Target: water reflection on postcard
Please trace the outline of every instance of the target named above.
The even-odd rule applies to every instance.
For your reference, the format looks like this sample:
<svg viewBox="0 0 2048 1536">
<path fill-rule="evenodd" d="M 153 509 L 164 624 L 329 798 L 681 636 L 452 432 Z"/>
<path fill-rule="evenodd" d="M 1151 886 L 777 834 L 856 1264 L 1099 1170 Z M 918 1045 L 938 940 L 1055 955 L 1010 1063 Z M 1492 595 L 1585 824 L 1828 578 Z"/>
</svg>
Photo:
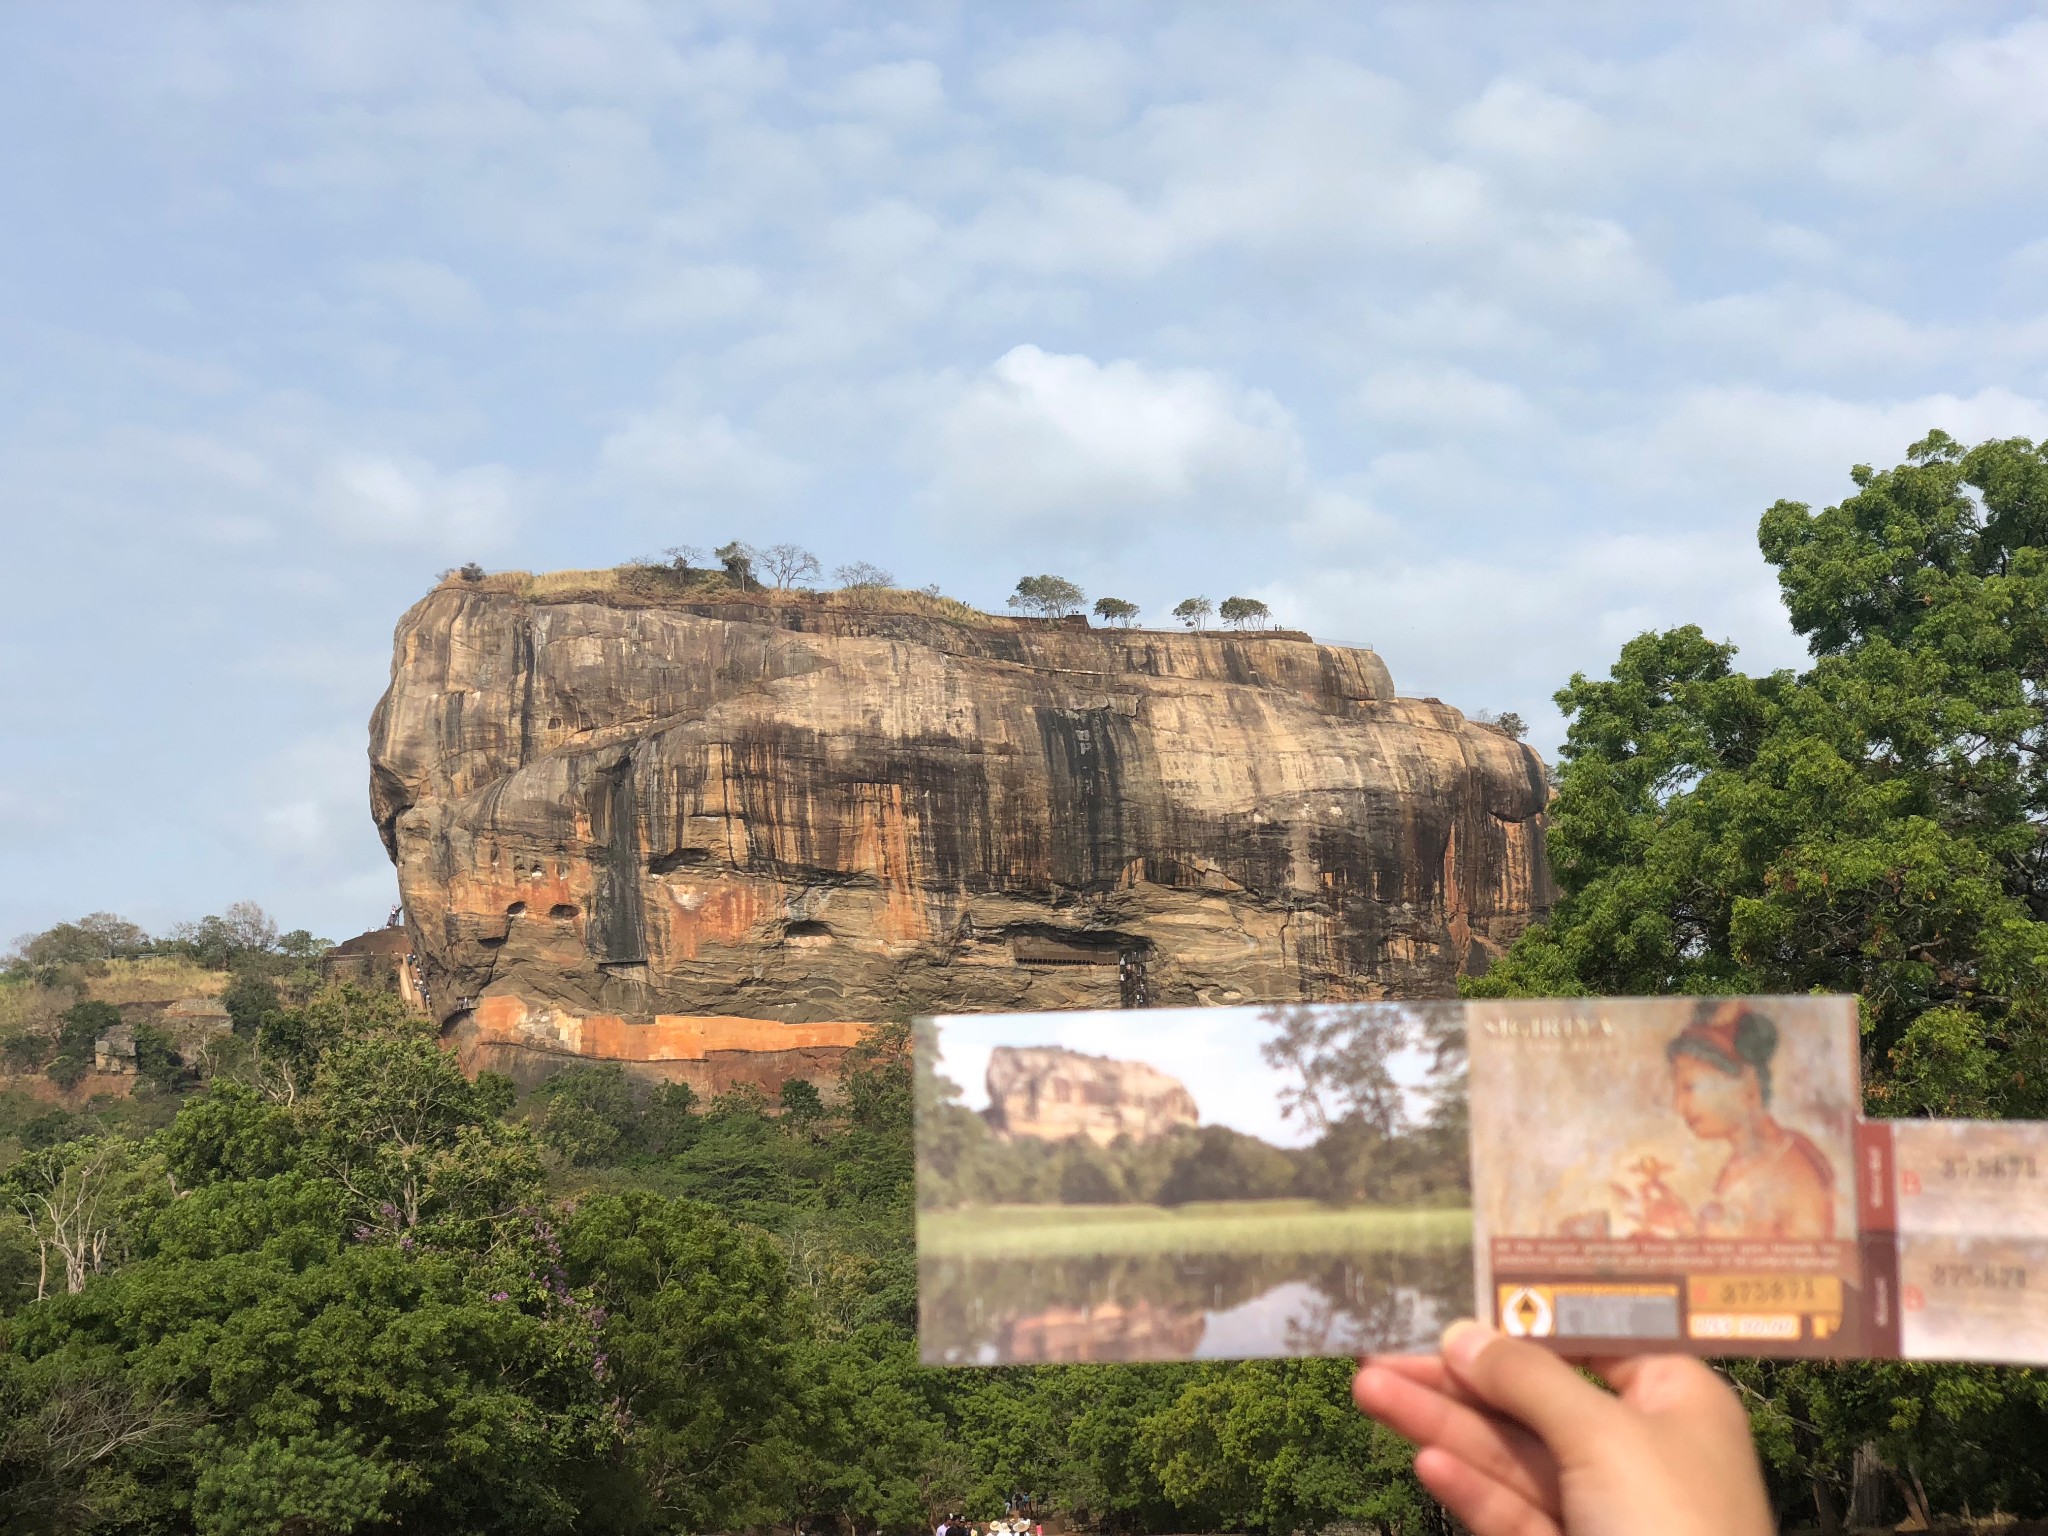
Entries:
<svg viewBox="0 0 2048 1536">
<path fill-rule="evenodd" d="M 1382 1256 L 1359 1263 L 1337 1256 L 1298 1256 L 1277 1261 L 1245 1256 L 1190 1254 L 1136 1261 L 1108 1257 L 1067 1261 L 930 1259 L 920 1266 L 921 1344 L 927 1362 L 954 1364 L 1064 1363 L 1412 1352 L 1431 1348 L 1444 1325 L 1470 1305 L 1470 1249 L 1454 1239 L 1438 1252 Z"/>
<path fill-rule="evenodd" d="M 1331 1355 L 1428 1350 L 1447 1320 L 1472 1310 L 1471 1231 L 1461 1018 L 1456 1006 L 1379 1003 L 953 1018 L 921 1022 L 918 1035 L 919 1347 L 928 1364 L 995 1364 Z"/>
</svg>

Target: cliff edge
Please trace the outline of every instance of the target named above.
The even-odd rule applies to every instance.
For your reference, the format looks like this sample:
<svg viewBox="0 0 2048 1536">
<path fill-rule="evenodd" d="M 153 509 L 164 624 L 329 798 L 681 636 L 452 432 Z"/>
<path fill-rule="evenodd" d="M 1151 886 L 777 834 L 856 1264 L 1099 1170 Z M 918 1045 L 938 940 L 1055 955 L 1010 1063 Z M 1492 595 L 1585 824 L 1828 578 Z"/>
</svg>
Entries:
<svg viewBox="0 0 2048 1536">
<path fill-rule="evenodd" d="M 1548 907 L 1543 766 L 1533 751 L 1433 700 L 1398 698 L 1379 656 L 1284 634 L 1168 633 L 994 617 L 911 593 L 857 603 L 762 594 L 709 599 L 641 590 L 597 572 L 589 581 L 511 576 L 443 582 L 399 621 L 390 686 L 371 720 L 372 811 L 393 860 L 433 1010 L 475 1064 L 528 1074 L 566 1056 L 606 1057 L 720 1087 L 745 1053 L 779 1053 L 807 1076 L 870 1022 L 919 1012 L 1446 995 Z"/>
</svg>

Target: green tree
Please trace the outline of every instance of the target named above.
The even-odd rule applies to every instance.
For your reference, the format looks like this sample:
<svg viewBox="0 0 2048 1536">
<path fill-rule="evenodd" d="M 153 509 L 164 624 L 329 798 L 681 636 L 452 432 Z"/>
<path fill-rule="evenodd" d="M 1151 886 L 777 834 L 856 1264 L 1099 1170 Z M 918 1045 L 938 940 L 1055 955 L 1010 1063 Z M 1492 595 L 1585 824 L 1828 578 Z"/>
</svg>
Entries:
<svg viewBox="0 0 2048 1536">
<path fill-rule="evenodd" d="M 55 1056 L 46 1069 L 47 1076 L 65 1088 L 74 1087 L 93 1066 L 96 1039 L 123 1022 L 117 1007 L 103 1001 L 87 1000 L 74 1004 L 59 1016 L 60 1028 Z"/>
<path fill-rule="evenodd" d="M 555 1076 L 540 1090 L 546 1105 L 541 1134 L 542 1141 L 574 1165 L 583 1166 L 612 1162 L 637 1146 L 640 1115 L 623 1070 L 615 1065 L 570 1067 Z"/>
<path fill-rule="evenodd" d="M 1218 610 L 1218 614 L 1225 624 L 1233 628 L 1265 628 L 1270 621 L 1270 610 L 1263 600 L 1234 596 L 1225 599 Z"/>
<path fill-rule="evenodd" d="M 1007 602 L 1010 607 L 1048 619 L 1060 619 L 1080 610 L 1085 601 L 1085 594 L 1079 586 L 1064 578 L 1052 574 L 1022 577 Z"/>
<path fill-rule="evenodd" d="M 61 922 L 42 932 L 23 936 L 14 943 L 8 958 L 8 969 L 47 976 L 65 967 L 88 967 L 112 959 L 147 953 L 151 946 L 150 937 L 137 925 L 112 913 L 96 912 L 71 922 Z"/>
<path fill-rule="evenodd" d="M 1097 598 L 1093 608 L 1094 615 L 1105 622 L 1128 628 L 1134 623 L 1140 611 L 1139 605 L 1121 598 L 1111 597 Z"/>
<path fill-rule="evenodd" d="M 785 1507 L 796 1384 L 787 1368 L 797 1325 L 783 1261 L 764 1233 L 744 1231 L 706 1208 L 637 1192 L 593 1197 L 581 1202 L 562 1230 L 563 1265 L 570 1286 L 588 1287 L 603 1316 L 600 1357 L 633 1427 L 626 1441 L 636 1500 L 661 1529 L 722 1530 L 766 1523 Z"/>
<path fill-rule="evenodd" d="M 279 1009 L 280 1001 L 276 984 L 250 969 L 234 972 L 221 996 L 236 1036 L 253 1041 L 259 1037 L 264 1025 Z"/>
<path fill-rule="evenodd" d="M 736 540 L 719 547 L 714 551 L 714 556 L 720 563 L 728 580 L 743 591 L 758 590 L 761 584 L 756 576 L 754 566 L 756 553 L 750 546 Z"/>
<path fill-rule="evenodd" d="M 1215 609 L 1209 598 L 1198 596 L 1184 599 L 1173 608 L 1173 616 L 1190 629 L 1200 631 Z"/>
<path fill-rule="evenodd" d="M 825 1111 L 823 1099 L 815 1085 L 803 1078 L 788 1078 L 780 1085 L 779 1102 L 785 1122 L 800 1129 L 814 1125 L 823 1118 Z"/>
<path fill-rule="evenodd" d="M 1162 1492 L 1196 1529 L 1261 1531 L 1277 1536 L 1345 1521 L 1397 1532 L 1422 1532 L 1432 1524 L 1430 1502 L 1408 1472 L 1409 1447 L 1399 1437 L 1359 1415 L 1349 1400 L 1350 1361 L 1256 1361 L 1229 1368 L 1206 1368 L 1183 1387 L 1169 1406 L 1145 1419 L 1139 1437 Z"/>
<path fill-rule="evenodd" d="M 196 1078 L 165 1033 L 151 1024 L 141 1023 L 134 1027 L 137 1076 L 163 1092 L 173 1092 L 190 1085 Z"/>
<path fill-rule="evenodd" d="M 1853 469 L 1854 494 L 1823 510 L 1781 501 L 1763 516 L 1758 537 L 1813 664 L 1756 678 L 1735 670 L 1732 649 L 1690 626 L 1629 641 L 1605 681 L 1575 675 L 1556 699 L 1570 724 L 1548 834 L 1561 895 L 1550 921 L 1529 931 L 1468 995 L 1534 995 L 1829 991 L 1861 996 L 1866 1103 L 1877 1114 L 2039 1115 L 2048 1110 L 2048 452 L 2021 439 L 1964 448 L 1937 431 L 1892 470 Z M 1954 1510 L 1962 1498 L 2040 1509 L 2048 1490 L 2019 1447 L 2048 1433 L 2040 1384 L 2027 1373 L 1925 1366 L 1799 1366 L 1757 1366 L 1757 1425 L 1791 1498 L 1843 1487 L 1849 1451 L 1866 1443 Z M 1988 1469 L 1974 1488 L 1946 1477 L 1950 1466 Z"/>
<path fill-rule="evenodd" d="M 477 1224 L 504 1217 L 532 1200 L 540 1188 L 540 1164 L 526 1132 L 489 1116 L 486 1090 L 465 1077 L 429 1022 L 405 1015 L 356 1033 L 346 1033 L 321 1054 L 314 1076 L 308 1122 L 315 1166 L 346 1193 L 357 1231 L 366 1241 L 386 1237 L 405 1242 L 421 1226 L 451 1222 Z"/>
</svg>

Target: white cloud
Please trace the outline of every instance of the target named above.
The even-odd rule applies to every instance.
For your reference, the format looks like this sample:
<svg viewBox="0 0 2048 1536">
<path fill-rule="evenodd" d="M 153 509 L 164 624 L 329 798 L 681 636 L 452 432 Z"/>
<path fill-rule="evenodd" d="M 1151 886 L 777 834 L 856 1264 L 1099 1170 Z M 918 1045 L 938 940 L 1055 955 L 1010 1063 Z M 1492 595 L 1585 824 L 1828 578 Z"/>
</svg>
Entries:
<svg viewBox="0 0 2048 1536">
<path fill-rule="evenodd" d="M 1733 293 L 1677 307 L 1665 321 L 1675 342 L 1689 353 L 1725 367 L 1761 368 L 1792 377 L 1837 377 L 1867 384 L 1874 372 L 1895 376 L 1955 357 L 1966 338 L 1958 327 L 1914 321 L 1903 314 L 1832 290 L 1785 284 L 1768 290 Z"/>
<path fill-rule="evenodd" d="M 939 67 L 928 59 L 912 59 L 870 66 L 854 70 L 838 81 L 828 98 L 828 105 L 840 112 L 901 127 L 917 126 L 941 115 L 945 107 L 945 91 Z"/>
<path fill-rule="evenodd" d="M 296 739 L 252 764 L 247 774 L 249 818 L 244 826 L 266 857 L 287 868 L 327 868 L 344 859 L 362 842 L 366 821 L 367 773 L 359 730 L 338 729 Z"/>
<path fill-rule="evenodd" d="M 314 508 L 328 525 L 345 537 L 366 542 L 416 545 L 450 554 L 471 554 L 496 549 L 509 537 L 517 521 L 518 482 L 511 469 L 488 463 L 446 473 L 415 456 L 356 450 L 332 457 L 314 494 Z"/>
<path fill-rule="evenodd" d="M 431 326 L 458 326 L 476 323 L 488 313 L 483 300 L 469 280 L 442 263 L 409 258 L 366 262 L 356 270 L 355 281 L 365 294 L 394 306 L 404 319 Z"/>
<path fill-rule="evenodd" d="M 1412 364 L 1375 370 L 1352 394 L 1351 403 L 1368 419 L 1389 425 L 1457 434 L 1519 432 L 1536 424 L 1540 415 L 1519 387 L 1448 364 Z"/>
<path fill-rule="evenodd" d="M 1491 82 L 1478 98 L 1452 115 L 1450 129 L 1456 141 L 1519 175 L 1561 175 L 1580 180 L 1594 169 L 1602 152 L 1605 126 L 1598 114 L 1578 101 L 1518 80 L 1503 78 Z"/>
<path fill-rule="evenodd" d="M 1753 522 L 1777 498 L 1828 504 L 1851 492 L 1847 469 L 1857 462 L 1887 467 L 1902 460 L 1908 447 L 1936 427 L 1965 442 L 2005 436 L 2048 437 L 2048 403 L 1996 386 L 1965 396 L 1943 393 L 1872 403 L 1822 393 L 1735 386 L 1686 390 L 1661 403 L 1651 420 L 1608 429 L 1587 445 L 1582 464 L 1588 474 L 1608 478 L 1627 493 L 1668 507 L 1676 518 L 1711 516 L 1715 507 Z"/>
<path fill-rule="evenodd" d="M 1115 38 L 1063 31 L 1022 41 L 978 75 L 980 93 L 1009 116 L 1053 128 L 1100 130 L 1125 118 L 1133 67 L 1127 52 Z"/>
<path fill-rule="evenodd" d="M 686 330 L 738 320 L 755 310 L 764 298 L 766 286 L 758 270 L 738 262 L 670 264 L 613 290 L 587 295 L 585 309 L 614 325 L 632 329 Z"/>
<path fill-rule="evenodd" d="M 703 414 L 678 406 L 636 414 L 604 439 L 598 454 L 598 480 L 601 486 L 638 499 L 654 498 L 703 509 L 743 512 L 779 502 L 794 492 L 805 480 L 804 469 L 720 413 Z"/>
<path fill-rule="evenodd" d="M 1217 373 L 1191 369 L 1153 370 L 1127 359 L 1101 364 L 1086 356 L 1049 353 L 1029 344 L 1015 347 L 980 375 L 964 381 L 939 413 L 930 444 L 919 454 L 931 463 L 931 505 L 952 526 L 973 528 L 986 538 L 1035 529 L 1085 530 L 1114 542 L 1133 516 L 1171 511 L 1178 515 L 1251 517 L 1295 502 L 1305 490 L 1302 448 L 1291 417 L 1269 394 L 1238 387 Z"/>
<path fill-rule="evenodd" d="M 1532 725 L 1532 743 L 1548 757 L 1562 736 L 1562 723 L 1549 697 L 1577 669 L 1602 677 L 1625 641 L 1644 631 L 1697 622 L 1714 639 L 1733 639 L 1745 649 L 1741 664 L 1760 671 L 1797 663 L 1802 653 L 1784 621 L 1773 578 L 1750 540 L 1733 529 L 1585 538 L 1499 555 L 1389 553 L 1383 558 L 1345 565 L 1327 562 L 1258 590 L 1280 620 L 1320 635 L 1374 646 L 1388 661 L 1401 694 L 1438 696 L 1466 711 L 1513 709 Z"/>
</svg>

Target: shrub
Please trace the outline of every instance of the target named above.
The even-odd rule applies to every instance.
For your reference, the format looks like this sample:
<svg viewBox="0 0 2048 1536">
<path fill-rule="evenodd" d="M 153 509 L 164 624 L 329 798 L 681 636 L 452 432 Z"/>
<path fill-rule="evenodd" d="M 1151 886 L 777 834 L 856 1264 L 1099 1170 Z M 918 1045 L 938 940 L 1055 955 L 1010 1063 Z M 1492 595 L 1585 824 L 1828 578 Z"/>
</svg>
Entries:
<svg viewBox="0 0 2048 1536">
<path fill-rule="evenodd" d="M 888 588 L 894 585 L 894 575 L 887 570 L 866 561 L 856 561 L 836 567 L 833 575 L 842 588 L 857 590 Z"/>
<path fill-rule="evenodd" d="M 1079 586 L 1061 577 L 1053 575 L 1037 575 L 1020 579 L 1014 592 L 1007 600 L 1008 606 L 1049 619 L 1059 619 L 1079 610 L 1085 601 L 1085 594 Z"/>
</svg>

